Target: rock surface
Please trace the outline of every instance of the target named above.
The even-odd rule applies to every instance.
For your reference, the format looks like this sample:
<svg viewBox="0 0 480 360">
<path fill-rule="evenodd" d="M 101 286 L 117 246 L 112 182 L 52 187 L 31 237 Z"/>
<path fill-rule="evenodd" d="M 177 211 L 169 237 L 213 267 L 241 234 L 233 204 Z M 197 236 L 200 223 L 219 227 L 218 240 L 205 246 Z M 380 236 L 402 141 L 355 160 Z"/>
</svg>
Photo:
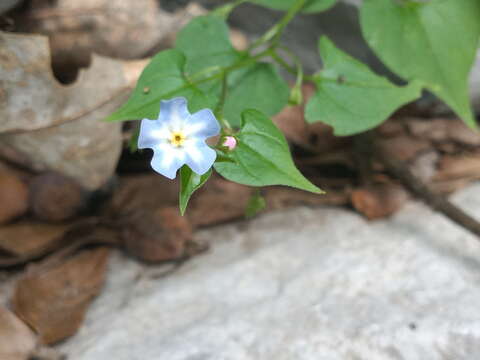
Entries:
<svg viewBox="0 0 480 360">
<path fill-rule="evenodd" d="M 331 208 L 299 208 L 267 214 L 250 222 L 227 225 L 201 231 L 197 236 L 212 243 L 211 252 L 194 258 L 178 268 L 147 267 L 118 255 L 112 260 L 106 288 L 90 310 L 85 324 L 79 334 L 61 346 L 71 360 L 109 359 L 124 360 L 261 360 L 265 359 L 286 360 L 343 360 L 348 359 L 395 360 L 480 359 L 480 243 L 471 235 L 421 204 L 411 203 L 391 219 L 370 223 L 350 211 Z M 475 184 L 455 196 L 455 201 L 473 214 L 480 214 L 480 184 Z"/>
</svg>

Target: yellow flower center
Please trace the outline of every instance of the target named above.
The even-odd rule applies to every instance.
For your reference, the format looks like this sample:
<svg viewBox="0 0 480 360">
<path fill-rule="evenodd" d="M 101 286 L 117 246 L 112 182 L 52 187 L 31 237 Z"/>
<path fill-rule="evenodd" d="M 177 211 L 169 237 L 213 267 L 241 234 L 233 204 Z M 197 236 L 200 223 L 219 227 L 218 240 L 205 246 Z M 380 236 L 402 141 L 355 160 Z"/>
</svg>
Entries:
<svg viewBox="0 0 480 360">
<path fill-rule="evenodd" d="M 186 137 L 182 132 L 172 132 L 170 139 L 170 143 L 174 146 L 178 147 L 182 146 L 185 141 Z"/>
</svg>

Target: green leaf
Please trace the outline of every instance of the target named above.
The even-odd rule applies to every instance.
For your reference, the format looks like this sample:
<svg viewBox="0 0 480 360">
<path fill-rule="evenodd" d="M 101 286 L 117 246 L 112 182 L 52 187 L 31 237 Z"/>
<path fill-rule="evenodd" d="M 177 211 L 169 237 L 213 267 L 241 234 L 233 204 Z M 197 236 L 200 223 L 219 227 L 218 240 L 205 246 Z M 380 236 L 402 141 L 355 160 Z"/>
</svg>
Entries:
<svg viewBox="0 0 480 360">
<path fill-rule="evenodd" d="M 310 0 L 307 4 L 303 10 L 303 12 L 308 13 L 320 12 L 327 10 L 333 6 L 338 0 Z M 256 3 L 263 6 L 268 7 L 273 9 L 286 11 L 294 4 L 295 0 L 252 0 L 252 2 Z"/>
<path fill-rule="evenodd" d="M 326 36 L 319 39 L 319 48 L 324 64 L 324 68 L 316 77 L 316 93 L 308 102 L 305 115 L 308 122 L 321 121 L 332 126 L 336 135 L 349 135 L 365 131 L 378 125 L 388 118 L 390 114 L 402 105 L 419 97 L 421 93 L 421 86 L 415 82 L 403 87 L 396 86 L 386 79 L 373 73 L 367 66 L 351 57 L 337 48 Z"/>
<path fill-rule="evenodd" d="M 126 103 L 118 110 L 105 119 L 108 121 L 119 121 L 140 119 L 144 118 L 155 119 L 158 117 L 160 102 L 161 99 L 170 99 L 179 96 L 183 96 L 187 98 L 190 111 L 194 112 L 204 108 L 212 108 L 216 102 L 215 98 L 209 95 L 205 95 L 202 91 L 187 81 L 184 76 L 183 71 L 185 64 L 185 56 L 178 50 L 173 49 L 161 52 L 154 57 L 144 70 L 138 81 L 135 89 Z"/>
<path fill-rule="evenodd" d="M 216 16 L 210 15 L 195 18 L 178 33 L 176 41 L 175 47 L 183 52 L 188 60 L 185 69 L 187 73 L 191 75 L 209 68 L 219 68 L 229 66 L 239 58 L 239 53 L 232 47 L 229 37 L 229 30 L 227 25 L 224 20 Z"/>
<path fill-rule="evenodd" d="M 246 185 L 257 186 L 280 185 L 290 186 L 316 193 L 323 193 L 320 189 L 308 181 L 296 168 L 291 157 L 288 145 L 283 135 L 268 117 L 256 110 L 251 109 L 242 112 L 242 124 L 241 131 L 236 135 L 237 147 L 227 155 L 235 162 L 218 162 L 214 165 L 216 170 L 224 177 L 229 180 Z"/>
<path fill-rule="evenodd" d="M 370 46 L 384 63 L 406 80 L 417 79 L 425 83 L 426 87 L 448 104 L 466 123 L 473 127 L 475 123 L 468 97 L 468 74 L 473 64 L 480 35 L 480 0 L 432 0 L 425 2 L 382 0 L 365 0 L 361 12 L 361 25 L 364 36 Z"/>
<path fill-rule="evenodd" d="M 287 104 L 290 90 L 288 84 L 281 78 L 273 65 L 265 63 L 257 63 L 243 71 L 232 74 L 227 93 L 227 97 L 224 108 L 224 116 L 233 126 L 239 126 L 241 121 L 240 115 L 244 109 L 254 108 L 269 116 L 276 114 Z"/>
<path fill-rule="evenodd" d="M 266 203 L 264 197 L 262 196 L 261 195 L 259 191 L 256 191 L 250 198 L 247 204 L 247 206 L 245 212 L 245 216 L 248 218 L 255 216 L 257 214 L 266 207 Z"/>
<path fill-rule="evenodd" d="M 192 194 L 202 186 L 204 185 L 211 175 L 212 171 L 211 169 L 203 175 L 199 175 L 193 172 L 188 166 L 184 165 L 180 170 L 180 178 L 181 176 L 180 189 L 179 204 L 181 215 L 183 216 L 187 207 L 187 205 Z"/>
</svg>

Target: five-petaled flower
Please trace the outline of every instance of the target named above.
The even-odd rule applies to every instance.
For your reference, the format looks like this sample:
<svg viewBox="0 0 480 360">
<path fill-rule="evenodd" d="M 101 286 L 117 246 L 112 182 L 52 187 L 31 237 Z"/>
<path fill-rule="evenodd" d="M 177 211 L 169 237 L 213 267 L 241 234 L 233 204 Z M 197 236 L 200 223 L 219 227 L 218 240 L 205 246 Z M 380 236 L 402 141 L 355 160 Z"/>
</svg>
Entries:
<svg viewBox="0 0 480 360">
<path fill-rule="evenodd" d="M 141 123 L 138 145 L 138 149 L 151 148 L 154 152 L 151 165 L 155 171 L 171 179 L 175 178 L 177 170 L 186 163 L 195 173 L 201 175 L 207 172 L 212 166 L 216 158 L 216 152 L 205 143 L 205 139 L 219 134 L 220 130 L 219 124 L 211 110 L 205 108 L 191 115 L 188 110 L 186 98 L 178 97 L 170 100 L 161 101 L 159 115 L 157 120 L 143 119 Z"/>
</svg>

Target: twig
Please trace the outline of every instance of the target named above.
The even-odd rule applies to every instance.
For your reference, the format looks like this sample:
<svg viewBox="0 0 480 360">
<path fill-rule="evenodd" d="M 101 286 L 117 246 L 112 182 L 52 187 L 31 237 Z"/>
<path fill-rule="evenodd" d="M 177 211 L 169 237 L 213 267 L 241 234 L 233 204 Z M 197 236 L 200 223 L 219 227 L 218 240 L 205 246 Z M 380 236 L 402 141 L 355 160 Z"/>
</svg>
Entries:
<svg viewBox="0 0 480 360">
<path fill-rule="evenodd" d="M 406 188 L 416 196 L 421 199 L 432 208 L 443 214 L 454 222 L 476 235 L 480 238 L 480 222 L 475 219 L 451 202 L 440 195 L 436 194 L 425 184 L 413 174 L 403 162 L 387 154 L 378 147 L 372 139 L 370 140 L 374 150 L 373 155 L 385 166 L 386 170 L 398 178 Z"/>
</svg>

